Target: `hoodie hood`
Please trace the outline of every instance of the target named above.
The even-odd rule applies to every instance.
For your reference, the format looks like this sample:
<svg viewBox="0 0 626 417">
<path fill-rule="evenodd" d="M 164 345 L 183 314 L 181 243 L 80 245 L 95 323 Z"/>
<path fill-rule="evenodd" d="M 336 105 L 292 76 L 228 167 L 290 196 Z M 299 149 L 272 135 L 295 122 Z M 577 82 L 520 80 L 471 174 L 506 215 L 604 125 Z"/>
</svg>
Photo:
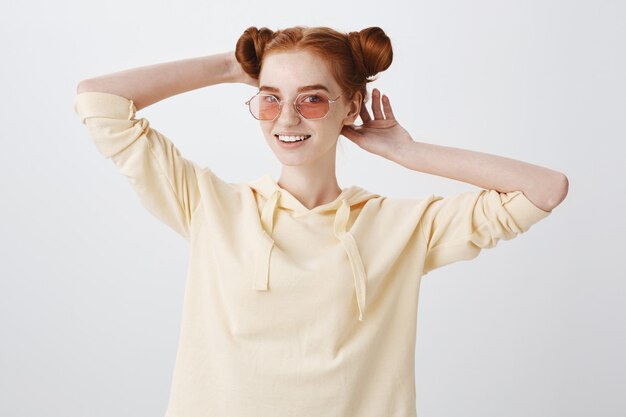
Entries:
<svg viewBox="0 0 626 417">
<path fill-rule="evenodd" d="M 248 183 L 250 187 L 266 199 L 261 215 L 261 223 L 263 230 L 257 251 L 254 269 L 254 289 L 260 291 L 268 291 L 270 257 L 274 242 L 272 236 L 275 212 L 280 209 L 292 211 L 294 217 L 315 213 L 320 214 L 334 214 L 334 235 L 341 243 L 345 251 L 352 270 L 360 322 L 364 319 L 367 289 L 367 278 L 365 268 L 354 237 L 347 228 L 350 212 L 352 206 L 380 196 L 356 186 L 344 188 L 339 196 L 331 202 L 320 205 L 312 209 L 308 209 L 288 191 L 280 187 L 270 174 L 265 174 L 264 176 Z"/>
</svg>

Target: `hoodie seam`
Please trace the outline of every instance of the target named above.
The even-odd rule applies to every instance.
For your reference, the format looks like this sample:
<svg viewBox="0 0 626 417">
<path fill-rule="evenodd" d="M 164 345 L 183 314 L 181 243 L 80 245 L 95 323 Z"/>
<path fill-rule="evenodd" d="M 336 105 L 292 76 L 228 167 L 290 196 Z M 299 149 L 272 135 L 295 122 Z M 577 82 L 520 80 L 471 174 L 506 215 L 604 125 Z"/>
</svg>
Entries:
<svg viewBox="0 0 626 417">
<path fill-rule="evenodd" d="M 429 241 L 425 233 L 423 225 L 423 217 L 421 217 L 418 223 L 418 228 L 421 232 L 422 237 L 424 238 L 426 251 L 428 252 L 429 248 Z"/>
<path fill-rule="evenodd" d="M 158 166 L 161 173 L 166 179 L 171 191 L 175 197 L 178 205 L 182 212 L 185 213 L 185 210 L 181 202 L 180 197 L 176 191 L 176 190 L 172 183 L 171 178 L 167 174 L 166 170 L 164 169 L 160 160 L 154 151 L 151 141 L 147 139 L 144 134 L 145 139 L 148 144 L 152 157 L 156 160 Z M 189 229 L 190 223 L 190 219 L 186 221 L 185 228 Z M 195 212 L 196 207 L 194 207 L 192 212 Z M 185 231 L 189 234 L 189 230 Z M 192 169 L 196 169 L 192 167 Z M 191 213 L 190 216 L 191 219 Z"/>
</svg>

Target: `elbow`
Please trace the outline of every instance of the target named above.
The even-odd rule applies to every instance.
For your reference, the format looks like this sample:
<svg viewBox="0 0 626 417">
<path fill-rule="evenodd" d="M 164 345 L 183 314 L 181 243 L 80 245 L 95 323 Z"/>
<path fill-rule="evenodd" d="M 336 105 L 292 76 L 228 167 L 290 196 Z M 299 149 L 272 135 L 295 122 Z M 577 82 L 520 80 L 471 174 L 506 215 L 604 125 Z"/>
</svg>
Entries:
<svg viewBox="0 0 626 417">
<path fill-rule="evenodd" d="M 79 94 L 85 92 L 90 91 L 87 82 L 87 80 L 83 80 L 78 83 L 76 89 L 76 94 Z"/>
<path fill-rule="evenodd" d="M 93 80 L 94 79 L 85 79 L 80 81 L 77 85 L 77 91 L 76 89 L 77 94 L 84 93 L 82 92 L 100 91 L 104 91 L 101 87 L 103 86 L 99 85 L 98 86 L 98 82 Z"/>
<path fill-rule="evenodd" d="M 553 189 L 551 193 L 552 198 L 551 198 L 549 203 L 550 211 L 555 207 L 562 203 L 562 202 L 566 197 L 568 193 L 569 187 L 569 181 L 566 175 L 558 173 L 554 182 Z"/>
<path fill-rule="evenodd" d="M 78 83 L 76 89 L 76 94 L 79 94 L 86 91 L 86 90 L 84 86 L 84 82 L 82 81 Z"/>
<path fill-rule="evenodd" d="M 567 176 L 566 176 L 563 174 L 561 174 L 563 178 L 563 182 L 562 189 L 563 194 L 562 199 L 563 199 L 567 196 L 569 187 L 569 182 Z"/>
</svg>

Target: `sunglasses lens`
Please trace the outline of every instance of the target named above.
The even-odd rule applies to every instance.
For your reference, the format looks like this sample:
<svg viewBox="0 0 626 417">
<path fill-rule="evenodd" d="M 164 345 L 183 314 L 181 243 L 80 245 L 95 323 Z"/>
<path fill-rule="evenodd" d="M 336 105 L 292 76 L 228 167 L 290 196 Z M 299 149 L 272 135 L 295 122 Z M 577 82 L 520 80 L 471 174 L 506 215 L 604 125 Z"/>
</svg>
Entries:
<svg viewBox="0 0 626 417">
<path fill-rule="evenodd" d="M 250 111 L 255 118 L 259 120 L 272 120 L 278 115 L 280 104 L 278 100 L 274 96 L 266 95 L 255 95 L 251 100 L 249 104 Z"/>
<path fill-rule="evenodd" d="M 300 114 L 307 119 L 313 119 L 322 118 L 329 112 L 329 101 L 327 97 L 317 94 L 304 94 L 299 96 L 296 102 L 296 106 Z M 277 98 L 271 95 L 258 94 L 251 99 L 249 105 L 250 111 L 255 118 L 259 120 L 274 120 L 280 111 L 280 103 Z"/>
<path fill-rule="evenodd" d="M 328 98 L 322 95 L 316 94 L 307 94 L 299 96 L 299 97 L 296 103 L 297 108 L 304 117 L 310 119 L 315 119 L 324 117 L 327 113 L 329 109 L 329 103 Z"/>
</svg>

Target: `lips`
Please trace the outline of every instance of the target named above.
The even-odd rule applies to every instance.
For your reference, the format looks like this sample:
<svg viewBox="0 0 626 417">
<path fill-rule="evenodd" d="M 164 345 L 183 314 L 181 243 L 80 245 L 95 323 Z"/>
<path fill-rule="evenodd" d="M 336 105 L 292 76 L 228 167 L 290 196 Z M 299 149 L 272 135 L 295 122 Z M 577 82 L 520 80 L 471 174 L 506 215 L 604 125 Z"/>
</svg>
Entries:
<svg viewBox="0 0 626 417">
<path fill-rule="evenodd" d="M 278 135 L 275 135 L 276 139 L 280 142 L 284 144 L 290 144 L 302 142 L 307 140 L 312 136 L 310 135 L 293 135 L 296 136 L 302 136 L 305 138 L 303 139 L 299 139 L 292 141 L 284 141 L 280 139 Z"/>
<path fill-rule="evenodd" d="M 304 138 L 302 139 L 298 139 L 295 141 L 301 141 L 309 139 L 312 136 L 310 135 L 280 135 L 284 137 L 289 137 L 294 138 L 292 137 L 300 138 Z M 279 135 L 275 135 L 275 138 L 280 141 L 281 139 Z"/>
</svg>

